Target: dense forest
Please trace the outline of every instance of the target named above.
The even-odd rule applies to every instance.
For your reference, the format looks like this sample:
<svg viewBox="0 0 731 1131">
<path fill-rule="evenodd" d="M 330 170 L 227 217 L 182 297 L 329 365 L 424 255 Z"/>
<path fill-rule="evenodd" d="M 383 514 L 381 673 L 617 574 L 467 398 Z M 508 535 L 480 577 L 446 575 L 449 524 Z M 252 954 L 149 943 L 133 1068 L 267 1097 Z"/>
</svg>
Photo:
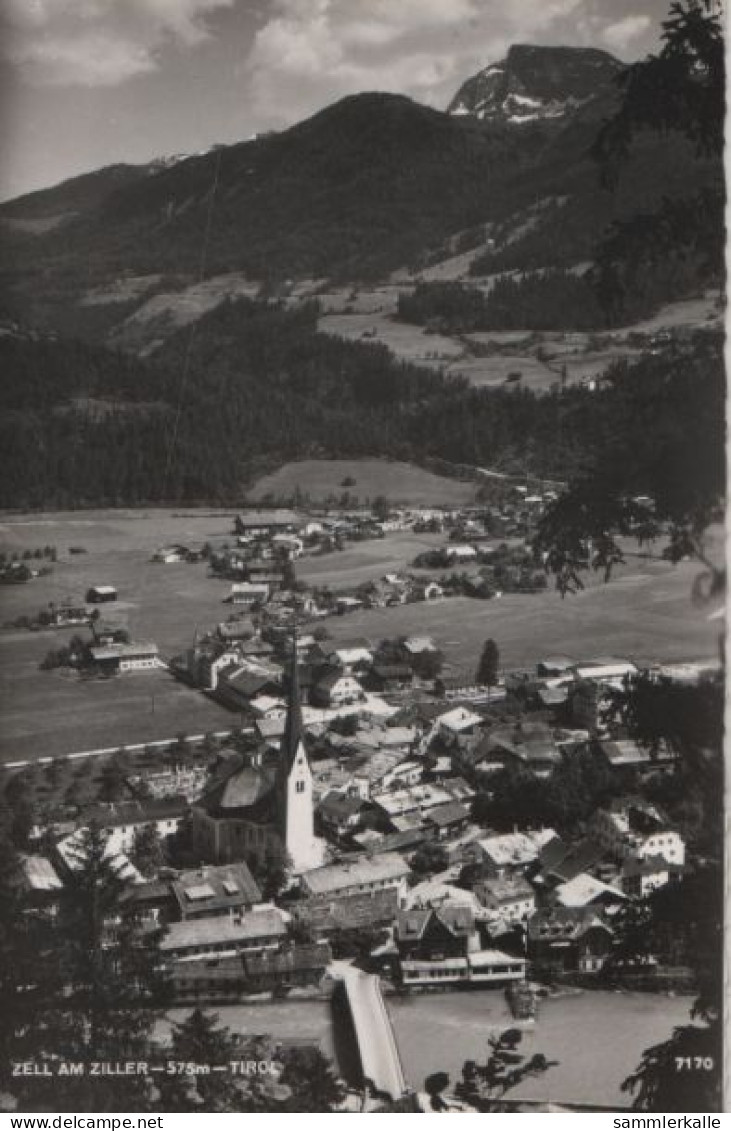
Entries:
<svg viewBox="0 0 731 1131">
<path fill-rule="evenodd" d="M 435 332 L 454 334 L 482 331 L 566 331 L 603 330 L 634 323 L 650 316 L 663 304 L 722 284 L 721 246 L 710 252 L 695 235 L 693 250 L 664 233 L 668 226 L 683 228 L 682 206 L 677 204 L 663 212 L 662 217 L 639 216 L 633 222 L 614 229 L 601 246 L 602 259 L 580 272 L 562 266 L 522 273 L 500 275 L 487 294 L 477 287 L 454 282 L 418 284 L 412 293 L 399 295 L 398 316 L 404 321 L 428 327 Z M 654 258 L 647 253 L 648 232 L 658 227 L 658 242 L 665 234 L 663 253 Z M 707 227 L 717 234 L 719 226 L 714 215 Z"/>
<path fill-rule="evenodd" d="M 0 433 L 5 458 L 0 505 L 34 507 L 171 502 L 234 503 L 257 468 L 295 458 L 376 456 L 417 461 L 432 459 L 570 479 L 583 472 L 614 435 L 631 433 L 642 404 L 644 448 L 681 424 L 689 436 L 698 420 L 708 458 L 721 449 L 723 377 L 720 342 L 708 333 L 630 366 L 616 366 L 604 388 L 594 393 L 574 387 L 539 398 L 527 391 L 477 389 L 442 374 L 396 361 L 382 344 L 344 341 L 318 332 L 315 306 L 295 308 L 241 300 L 226 303 L 203 318 L 195 332 L 180 330 L 147 362 L 78 342 L 16 333 L 0 336 L 0 364 L 5 375 Z"/>
</svg>

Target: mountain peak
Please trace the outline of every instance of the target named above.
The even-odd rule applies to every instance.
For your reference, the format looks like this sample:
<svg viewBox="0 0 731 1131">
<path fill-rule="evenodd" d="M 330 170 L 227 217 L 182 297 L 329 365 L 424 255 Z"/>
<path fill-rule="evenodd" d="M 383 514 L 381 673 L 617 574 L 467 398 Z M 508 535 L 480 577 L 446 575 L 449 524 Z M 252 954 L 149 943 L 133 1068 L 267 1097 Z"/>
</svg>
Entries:
<svg viewBox="0 0 731 1131">
<path fill-rule="evenodd" d="M 511 47 L 503 60 L 489 65 L 464 83 L 448 106 L 448 112 L 454 115 L 474 117 L 486 121 L 500 121 L 517 124 L 541 120 L 564 119 L 609 87 L 624 65 L 608 53 L 595 48 L 559 47 L 518 44 Z"/>
</svg>

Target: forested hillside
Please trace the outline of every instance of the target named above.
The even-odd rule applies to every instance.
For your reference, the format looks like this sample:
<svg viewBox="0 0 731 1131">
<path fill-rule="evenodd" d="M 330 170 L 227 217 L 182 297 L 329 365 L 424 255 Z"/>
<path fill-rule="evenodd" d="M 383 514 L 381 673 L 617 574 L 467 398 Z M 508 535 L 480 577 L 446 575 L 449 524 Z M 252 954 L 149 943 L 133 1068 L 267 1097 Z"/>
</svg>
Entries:
<svg viewBox="0 0 731 1131">
<path fill-rule="evenodd" d="M 242 300 L 226 304 L 204 318 L 192 342 L 187 329 L 172 337 L 151 364 L 79 343 L 16 335 L 0 337 L 0 362 L 5 376 L 0 434 L 4 457 L 0 505 L 36 507 L 159 502 L 236 502 L 250 476 L 262 467 L 296 458 L 381 456 L 418 462 L 426 458 L 569 478 L 591 466 L 597 450 L 622 431 L 650 394 L 653 411 L 642 410 L 644 448 L 680 427 L 703 441 L 707 459 L 718 458 L 723 381 L 720 343 L 711 334 L 616 370 L 605 388 L 593 394 L 579 387 L 539 398 L 526 391 L 475 389 L 434 372 L 395 362 L 385 347 L 372 343 L 349 343 L 317 332 L 315 307 L 291 309 Z"/>
</svg>

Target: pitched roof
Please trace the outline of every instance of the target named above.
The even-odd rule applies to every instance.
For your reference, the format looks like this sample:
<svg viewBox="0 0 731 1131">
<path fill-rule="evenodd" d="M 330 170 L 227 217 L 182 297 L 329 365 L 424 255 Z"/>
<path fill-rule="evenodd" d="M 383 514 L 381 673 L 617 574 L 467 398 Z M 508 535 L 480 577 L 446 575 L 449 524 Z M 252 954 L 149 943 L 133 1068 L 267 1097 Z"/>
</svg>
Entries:
<svg viewBox="0 0 731 1131">
<path fill-rule="evenodd" d="M 395 853 L 383 853 L 374 857 L 366 856 L 357 856 L 351 861 L 328 865 L 303 873 L 301 879 L 306 888 L 314 895 L 324 895 L 365 883 L 371 883 L 379 880 L 398 879 L 408 874 L 410 870 L 403 858 Z"/>
<path fill-rule="evenodd" d="M 298 920 L 316 929 L 333 931 L 338 930 L 351 930 L 376 924 L 390 923 L 394 918 L 398 909 L 398 893 L 393 889 L 384 889 L 370 893 L 358 893 L 346 895 L 337 895 L 330 900 L 309 901 L 295 906 L 292 911 Z"/>
<path fill-rule="evenodd" d="M 331 792 L 322 799 L 318 806 L 318 812 L 334 818 L 347 818 L 359 812 L 365 803 L 363 797 Z"/>
<path fill-rule="evenodd" d="M 554 907 L 536 913 L 528 920 L 528 935 L 532 940 L 565 941 L 576 941 L 591 928 L 600 928 L 611 934 L 611 929 L 600 913 L 590 907 L 573 908 L 561 907 Z"/>
<path fill-rule="evenodd" d="M 655 854 L 640 859 L 631 858 L 624 861 L 622 867 L 622 876 L 634 876 L 653 875 L 666 872 L 676 874 L 685 871 L 684 866 L 667 861 L 661 854 Z"/>
<path fill-rule="evenodd" d="M 564 856 L 556 856 L 549 865 L 541 855 L 541 864 L 544 872 L 566 882 L 595 867 L 607 854 L 606 850 L 596 842 L 590 839 L 585 839 L 569 848 L 564 845 Z"/>
<path fill-rule="evenodd" d="M 422 938 L 430 924 L 439 925 L 456 937 L 466 937 L 474 931 L 474 917 L 471 906 L 447 903 L 438 908 L 418 908 L 400 911 L 397 922 L 397 931 L 399 939 L 406 941 L 415 941 Z"/>
<path fill-rule="evenodd" d="M 517 899 L 522 900 L 530 898 L 534 896 L 533 888 L 522 878 L 513 878 L 497 879 L 480 881 L 475 885 L 482 893 L 487 893 L 499 902 L 509 902 Z"/>
<path fill-rule="evenodd" d="M 267 766 L 238 765 L 235 769 L 216 781 L 204 795 L 203 804 L 209 812 L 215 809 L 225 812 L 251 808 L 271 798 L 275 783 L 273 771 Z"/>
<path fill-rule="evenodd" d="M 106 829 L 134 824 L 139 825 L 151 823 L 160 820 L 173 819 L 186 813 L 189 807 L 187 799 L 183 796 L 169 797 L 111 803 L 107 805 L 98 805 L 83 811 L 83 821 L 88 822 L 93 820 Z"/>
<path fill-rule="evenodd" d="M 167 951 L 207 945 L 228 944 L 232 946 L 252 939 L 263 938 L 282 938 L 287 932 L 281 913 L 274 909 L 263 908 L 253 910 L 245 914 L 239 919 L 219 915 L 208 918 L 168 924 L 167 933 L 160 943 L 161 951 Z"/>
<path fill-rule="evenodd" d="M 553 829 L 543 829 L 528 833 L 519 832 L 495 836 L 482 839 L 478 842 L 483 851 L 498 865 L 520 865 L 529 863 L 536 859 L 543 846 L 556 835 Z"/>
<path fill-rule="evenodd" d="M 246 904 L 255 904 L 261 900 L 261 893 L 247 865 L 243 861 L 225 866 L 209 866 L 196 870 L 185 871 L 171 883 L 172 889 L 184 918 L 192 912 L 198 913 L 204 910 L 212 913 Z"/>
<path fill-rule="evenodd" d="M 452 801 L 432 808 L 424 817 L 425 822 L 434 824 L 440 827 L 445 827 L 469 818 L 469 810 L 458 801 Z"/>
<path fill-rule="evenodd" d="M 59 890 L 63 888 L 63 884 L 51 862 L 46 857 L 37 855 L 30 855 L 22 858 L 21 867 L 26 888 L 33 892 L 50 892 Z"/>
<path fill-rule="evenodd" d="M 267 951 L 260 954 L 245 955 L 243 960 L 246 973 L 251 977 L 270 975 L 286 975 L 301 971 L 325 970 L 333 957 L 328 943 L 322 942 L 313 944 L 297 945 L 286 951 Z"/>
<path fill-rule="evenodd" d="M 576 875 L 573 879 L 558 886 L 555 890 L 555 897 L 563 907 L 583 907 L 605 896 L 611 897 L 622 901 L 626 898 L 623 892 L 599 880 L 585 872 Z"/>
</svg>

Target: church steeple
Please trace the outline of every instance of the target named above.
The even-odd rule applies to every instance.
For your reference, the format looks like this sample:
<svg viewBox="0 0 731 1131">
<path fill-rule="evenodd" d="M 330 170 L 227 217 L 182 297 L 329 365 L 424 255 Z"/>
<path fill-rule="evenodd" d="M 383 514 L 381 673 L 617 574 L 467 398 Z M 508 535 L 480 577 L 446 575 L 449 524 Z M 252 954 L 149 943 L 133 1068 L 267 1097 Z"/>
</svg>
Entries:
<svg viewBox="0 0 731 1131">
<path fill-rule="evenodd" d="M 301 872 L 317 863 L 317 844 L 314 834 L 314 814 L 313 779 L 305 746 L 299 683 L 296 626 L 293 630 L 288 711 L 281 747 L 277 776 L 279 820 L 282 839 L 289 859 L 295 872 Z"/>
<path fill-rule="evenodd" d="M 287 718 L 281 747 L 280 770 L 286 776 L 290 773 L 298 750 L 301 745 L 304 749 L 303 734 L 303 725 L 300 694 L 298 666 L 297 631 L 295 624 L 292 635 L 291 668 L 290 674 Z"/>
</svg>

